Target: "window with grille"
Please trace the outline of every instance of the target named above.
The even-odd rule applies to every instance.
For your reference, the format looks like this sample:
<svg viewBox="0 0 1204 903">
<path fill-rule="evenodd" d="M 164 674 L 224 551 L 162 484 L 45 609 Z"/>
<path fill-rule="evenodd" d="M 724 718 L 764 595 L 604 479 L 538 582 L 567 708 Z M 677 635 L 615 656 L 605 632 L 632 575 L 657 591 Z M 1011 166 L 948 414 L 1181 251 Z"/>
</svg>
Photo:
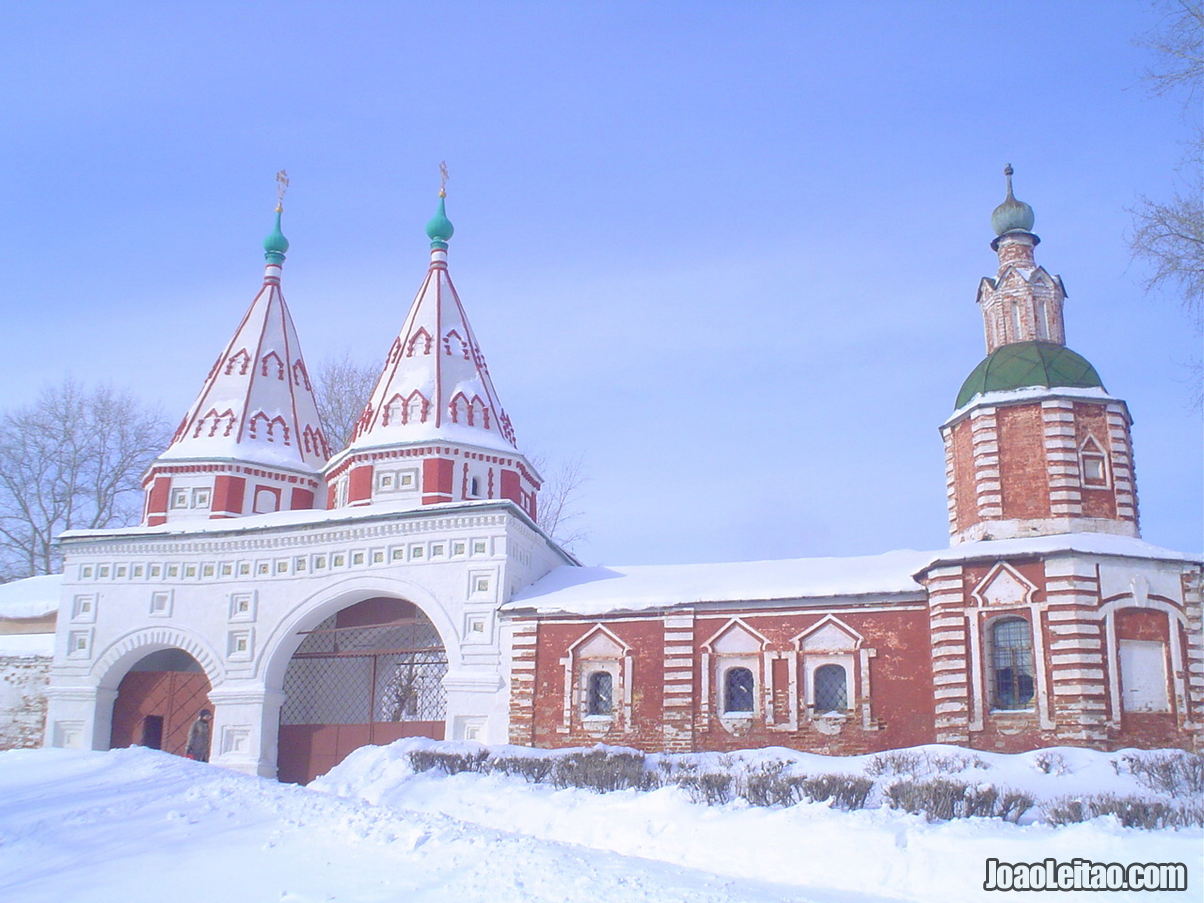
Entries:
<svg viewBox="0 0 1204 903">
<path fill-rule="evenodd" d="M 613 676 L 608 672 L 599 671 L 589 674 L 587 690 L 587 714 L 593 716 L 608 716 L 612 714 L 613 708 Z"/>
<path fill-rule="evenodd" d="M 1006 618 L 996 622 L 991 631 L 991 657 L 993 670 L 994 708 L 1005 710 L 1027 709 L 1034 698 L 1034 684 L 1030 625 L 1024 618 Z"/>
<path fill-rule="evenodd" d="M 752 713 L 754 709 L 754 678 L 750 669 L 741 667 L 727 669 L 724 681 L 724 713 Z"/>
<path fill-rule="evenodd" d="M 832 664 L 825 664 L 816 669 L 813 676 L 814 684 L 814 708 L 816 713 L 842 712 L 848 709 L 847 675 L 846 670 L 842 665 Z"/>
</svg>

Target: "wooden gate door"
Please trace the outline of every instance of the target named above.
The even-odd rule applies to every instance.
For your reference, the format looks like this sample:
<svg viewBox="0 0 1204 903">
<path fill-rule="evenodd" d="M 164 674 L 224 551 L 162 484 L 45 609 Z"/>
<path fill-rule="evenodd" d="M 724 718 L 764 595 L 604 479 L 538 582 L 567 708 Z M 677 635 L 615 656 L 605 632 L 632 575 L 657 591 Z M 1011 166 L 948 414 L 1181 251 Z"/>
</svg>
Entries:
<svg viewBox="0 0 1204 903">
<path fill-rule="evenodd" d="M 208 698 L 210 685 L 205 673 L 175 671 L 131 671 L 125 675 L 119 686 L 113 712 L 110 748 L 122 748 L 154 741 L 155 733 L 159 734 L 160 749 L 177 755 L 184 755 L 189 730 L 201 708 L 213 708 Z M 162 719 L 156 725 L 154 718 Z"/>
</svg>

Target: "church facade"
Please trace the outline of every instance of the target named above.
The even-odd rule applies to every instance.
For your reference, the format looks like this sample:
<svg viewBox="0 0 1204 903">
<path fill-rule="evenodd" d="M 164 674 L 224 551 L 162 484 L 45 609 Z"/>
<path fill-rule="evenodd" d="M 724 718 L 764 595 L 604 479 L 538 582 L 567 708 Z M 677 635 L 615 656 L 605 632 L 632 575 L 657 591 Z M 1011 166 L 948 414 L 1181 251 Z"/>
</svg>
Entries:
<svg viewBox="0 0 1204 903">
<path fill-rule="evenodd" d="M 306 782 L 359 746 L 416 735 L 551 747 L 602 742 L 666 751 L 720 750 L 771 744 L 843 755 L 936 741 L 1009 752 L 1049 745 L 1200 747 L 1204 719 L 1201 560 L 1141 542 L 1129 412 L 1085 359 L 1065 346 L 1062 281 L 1035 262 L 1032 208 L 1014 198 L 1009 167 L 1007 197 L 993 215 L 998 272 L 978 285 L 988 355 L 968 377 L 942 430 L 951 545 L 947 549 L 851 558 L 627 568 L 584 568 L 537 526 L 540 475 L 523 453 L 447 268 L 452 230 L 442 198 L 428 229 L 430 265 L 346 449 L 331 449 L 280 283 L 287 251 L 278 207 L 261 286 L 167 447 L 146 473 L 144 520 L 136 528 L 68 533 L 46 727 L 46 745 L 101 749 L 138 743 L 179 752 L 200 708 L 213 710 L 211 762 L 252 773 Z"/>
</svg>

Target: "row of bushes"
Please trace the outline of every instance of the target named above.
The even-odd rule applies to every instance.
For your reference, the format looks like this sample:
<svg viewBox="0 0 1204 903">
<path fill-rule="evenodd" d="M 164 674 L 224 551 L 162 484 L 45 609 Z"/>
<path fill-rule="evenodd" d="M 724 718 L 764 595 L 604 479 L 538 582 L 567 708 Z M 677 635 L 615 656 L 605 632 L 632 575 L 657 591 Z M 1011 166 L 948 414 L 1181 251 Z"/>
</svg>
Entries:
<svg viewBox="0 0 1204 903">
<path fill-rule="evenodd" d="M 415 772 L 437 770 L 451 776 L 463 772 L 504 774 L 562 789 L 571 787 L 603 792 L 630 789 L 646 791 L 668 786 L 681 787 L 696 804 L 719 805 L 741 799 L 754 806 L 783 807 L 805 802 L 823 802 L 842 810 L 862 809 L 873 802 L 935 820 L 985 816 L 1017 822 L 1037 804 L 1029 793 L 935 774 L 988 767 L 978 756 L 897 750 L 874 757 L 865 771 L 884 780 L 878 785 L 871 777 L 853 774 L 799 775 L 784 761 L 762 761 L 750 764 L 726 757 L 706 771 L 697 762 L 664 756 L 646 756 L 636 750 L 600 748 L 542 755 L 495 755 L 486 750 L 420 749 L 406 753 Z M 1137 796 L 1102 794 L 1079 799 L 1061 798 L 1040 805 L 1044 822 L 1060 825 L 1113 815 L 1123 826 L 1147 829 L 1204 825 L 1204 805 L 1197 803 L 1168 803 Z M 1204 756 L 1168 754 L 1160 756 L 1124 756 L 1116 767 L 1132 773 L 1152 788 L 1169 792 L 1199 792 L 1201 781 L 1197 768 Z M 1036 767 L 1047 772 L 1062 773 L 1064 762 L 1042 761 Z"/>
</svg>

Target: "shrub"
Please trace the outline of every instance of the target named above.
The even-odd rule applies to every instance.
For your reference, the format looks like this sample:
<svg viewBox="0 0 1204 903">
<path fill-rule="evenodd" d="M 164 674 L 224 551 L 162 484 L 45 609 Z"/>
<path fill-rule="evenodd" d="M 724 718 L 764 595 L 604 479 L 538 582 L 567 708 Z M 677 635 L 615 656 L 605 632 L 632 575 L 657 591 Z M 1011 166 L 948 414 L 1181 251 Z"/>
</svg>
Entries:
<svg viewBox="0 0 1204 903">
<path fill-rule="evenodd" d="M 555 759 L 549 756 L 509 756 L 490 758 L 488 765 L 488 771 L 509 775 L 521 776 L 531 783 L 542 783 L 547 779 L 555 765 Z"/>
<path fill-rule="evenodd" d="M 1199 804 L 1174 804 L 1137 796 L 1119 796 L 1112 794 L 1098 794 L 1084 797 L 1080 799 L 1065 797 L 1048 802 L 1043 807 L 1044 819 L 1055 826 L 1086 821 L 1101 816 L 1112 815 L 1125 827 L 1148 829 L 1197 826 L 1204 826 L 1204 807 Z"/>
<path fill-rule="evenodd" d="M 925 816 L 929 820 L 947 820 L 966 817 L 1000 817 L 1017 821 L 1033 804 L 1032 797 L 1019 791 L 1006 790 L 1002 792 L 991 785 L 973 786 L 965 782 L 944 778 L 920 781 L 899 781 L 885 788 L 885 797 L 890 807 Z"/>
<path fill-rule="evenodd" d="M 1064 757 L 1059 753 L 1047 750 L 1039 753 L 1033 758 L 1033 765 L 1040 771 L 1046 774 L 1061 775 L 1068 773 L 1069 767 Z"/>
<path fill-rule="evenodd" d="M 555 758 L 551 773 L 551 781 L 556 788 L 576 787 L 601 792 L 629 789 L 649 790 L 660 786 L 661 782 L 658 773 L 645 769 L 645 760 L 642 753 L 625 751 L 615 752 L 602 749 L 595 749 L 585 752 L 576 752 Z"/>
<path fill-rule="evenodd" d="M 785 763 L 773 762 L 764 765 L 748 774 L 742 783 L 741 794 L 750 804 L 758 806 L 788 806 L 799 802 L 804 798 L 803 785 L 804 777 L 785 774 Z"/>
<path fill-rule="evenodd" d="M 719 805 L 729 802 L 734 798 L 733 789 L 734 780 L 732 775 L 720 773 L 708 773 L 704 774 L 679 774 L 674 782 L 688 793 L 693 802 L 709 805 Z"/>
<path fill-rule="evenodd" d="M 867 764 L 865 770 L 868 775 L 875 776 L 909 775 L 916 776 L 920 770 L 922 760 L 919 752 L 903 750 L 892 750 L 874 756 Z"/>
<path fill-rule="evenodd" d="M 806 798 L 814 802 L 822 802 L 830 800 L 833 808 L 850 810 L 863 808 L 875 783 L 870 779 L 859 775 L 837 774 L 827 774 L 805 779 L 802 783 L 802 789 Z"/>
<path fill-rule="evenodd" d="M 479 772 L 487 769 L 483 767 L 490 754 L 484 750 L 472 753 L 452 752 L 425 749 L 411 751 L 408 756 L 412 768 L 418 773 L 438 768 L 448 775 L 452 775 L 462 772 Z"/>
<path fill-rule="evenodd" d="M 1113 759 L 1113 765 L 1119 773 L 1123 770 L 1133 774 L 1145 787 L 1171 795 L 1204 794 L 1204 753 L 1178 752 L 1164 752 L 1141 756 L 1130 754 L 1121 756 L 1119 762 Z"/>
</svg>

